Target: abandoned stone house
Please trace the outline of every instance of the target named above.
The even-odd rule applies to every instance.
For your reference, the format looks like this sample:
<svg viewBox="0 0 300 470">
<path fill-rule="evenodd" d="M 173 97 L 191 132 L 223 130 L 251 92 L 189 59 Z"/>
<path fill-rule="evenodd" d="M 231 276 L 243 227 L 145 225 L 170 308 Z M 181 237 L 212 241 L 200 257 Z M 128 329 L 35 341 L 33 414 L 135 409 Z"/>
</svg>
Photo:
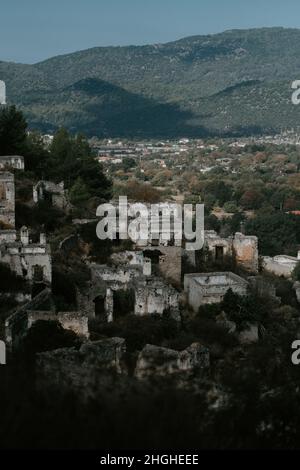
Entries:
<svg viewBox="0 0 300 470">
<path fill-rule="evenodd" d="M 105 321 L 111 322 L 120 316 L 130 313 L 140 316 L 155 314 L 162 315 L 168 311 L 173 318 L 179 319 L 179 295 L 178 291 L 168 284 L 161 278 L 151 275 L 151 265 L 150 260 L 146 258 L 143 263 L 139 260 L 138 264 L 132 264 L 112 266 L 91 264 L 91 280 L 88 286 L 79 291 L 77 297 L 79 310 L 91 317 L 97 317 Z M 142 257 L 132 252 L 133 260 L 136 255 L 137 259 Z"/>
<path fill-rule="evenodd" d="M 195 252 L 186 251 L 184 237 L 182 240 L 177 238 L 179 227 L 175 224 L 173 215 L 175 210 L 172 203 L 166 203 L 157 205 L 145 204 L 148 212 L 148 227 L 152 229 L 148 231 L 148 236 L 141 240 L 137 240 L 133 247 L 137 250 L 141 250 L 151 259 L 153 272 L 156 272 L 161 275 L 169 282 L 178 288 L 181 284 L 182 264 L 182 258 L 185 257 L 191 265 L 196 266 L 196 257 Z M 236 233 L 229 237 L 225 238 L 220 236 L 214 231 L 204 231 L 204 249 L 211 255 L 213 259 L 221 261 L 227 257 L 233 257 L 237 265 L 241 266 L 244 270 L 254 274 L 258 273 L 259 266 L 258 245 L 258 239 L 254 236 L 247 236 L 241 233 Z M 124 201 L 124 208 L 120 201 L 118 206 L 115 202 L 112 202 L 117 216 L 120 212 L 126 214 L 130 213 L 128 202 Z M 122 225 L 117 228 L 117 237 L 124 239 L 128 238 L 127 227 Z M 130 224 L 132 216 L 128 216 L 128 225 Z M 170 230 L 168 238 L 165 232 Z"/>
<path fill-rule="evenodd" d="M 40 234 L 39 242 L 33 244 L 29 237 L 29 232 L 27 228 L 23 227 L 18 234 L 15 228 L 15 189 L 14 174 L 5 171 L 0 173 L 0 262 L 8 264 L 13 272 L 33 284 L 41 284 L 50 285 L 52 276 L 51 273 L 51 258 L 50 247 L 47 243 L 45 234 Z"/>
<path fill-rule="evenodd" d="M 204 248 L 212 255 L 214 260 L 218 260 L 222 261 L 226 256 L 234 257 L 236 263 L 247 271 L 254 273 L 258 273 L 259 265 L 258 244 L 258 240 L 256 236 L 247 236 L 241 233 L 236 233 L 232 236 L 225 238 L 220 237 L 215 231 L 205 231 L 205 241 Z"/>
<path fill-rule="evenodd" d="M 50 202 L 53 206 L 58 208 L 62 210 L 68 210 L 70 206 L 68 201 L 67 194 L 64 188 L 64 182 L 57 184 L 50 181 L 39 181 L 33 188 L 33 198 L 34 204 L 44 200 Z"/>
<path fill-rule="evenodd" d="M 144 275 L 150 276 L 152 274 L 157 276 L 161 276 L 172 284 L 179 286 L 181 282 L 182 258 L 182 250 L 178 247 L 167 247 L 163 246 L 155 247 L 150 246 L 143 250 L 131 251 L 127 251 L 116 253 L 111 256 L 111 261 L 119 265 L 126 264 L 131 265 L 142 266 Z"/>
<path fill-rule="evenodd" d="M 50 285 L 52 280 L 51 259 L 50 247 L 47 244 L 45 234 L 40 234 L 40 238 L 39 243 L 30 243 L 29 236 L 29 232 L 27 228 L 23 227 L 20 232 L 19 240 L 17 237 L 17 233 L 15 231 L 15 238 L 13 241 L 11 231 L 9 231 L 9 241 L 3 239 L 0 243 L 0 262 L 8 264 L 13 272 L 27 280 L 35 284 L 41 284 Z M 2 230 L 2 235 L 0 232 L 0 237 L 4 235 Z"/>
<path fill-rule="evenodd" d="M 12 168 L 22 170 L 24 170 L 24 156 L 15 155 L 13 156 L 0 156 L 0 170 L 8 170 Z"/>
<path fill-rule="evenodd" d="M 49 321 L 57 321 L 65 329 L 73 331 L 78 335 L 86 339 L 89 339 L 88 317 L 83 315 L 78 312 L 56 312 L 50 289 L 46 288 L 32 299 L 23 305 L 16 308 L 6 320 L 5 325 L 5 338 L 8 348 L 13 349 L 17 349 L 21 342 L 27 334 L 29 330 L 38 320 Z"/>
<path fill-rule="evenodd" d="M 212 273 L 200 273 L 186 274 L 184 278 L 184 289 L 187 297 L 187 301 L 196 313 L 201 305 L 220 303 L 229 289 L 240 295 L 247 295 L 248 291 L 248 282 L 236 274 L 229 272 L 216 272 Z"/>
<path fill-rule="evenodd" d="M 158 205 L 145 203 L 148 212 L 148 216 L 149 229 L 148 236 L 144 239 L 137 240 L 133 245 L 135 250 L 143 252 L 144 256 L 151 259 L 153 273 L 164 278 L 168 282 L 172 283 L 175 287 L 179 287 L 181 283 L 182 257 L 185 250 L 182 246 L 182 240 L 176 238 L 176 233 L 178 228 L 174 222 L 173 211 L 172 207 L 175 203 L 166 203 Z M 121 227 L 117 227 L 117 239 L 128 239 L 128 232 Z M 122 211 L 128 215 L 127 228 L 135 217 L 130 215 L 129 204 L 126 204 Z M 117 217 L 122 209 L 122 203 L 117 204 L 113 201 L 110 203 L 114 206 Z M 115 223 L 112 220 L 112 225 Z"/>
</svg>

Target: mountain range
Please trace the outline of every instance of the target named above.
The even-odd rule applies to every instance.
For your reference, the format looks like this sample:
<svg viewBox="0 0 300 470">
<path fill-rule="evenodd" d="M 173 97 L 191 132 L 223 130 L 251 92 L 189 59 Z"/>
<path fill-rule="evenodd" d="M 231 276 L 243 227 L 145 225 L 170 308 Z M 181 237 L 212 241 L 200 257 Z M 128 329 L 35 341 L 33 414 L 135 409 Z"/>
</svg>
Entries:
<svg viewBox="0 0 300 470">
<path fill-rule="evenodd" d="M 282 129 L 300 127 L 300 107 L 291 103 L 291 83 L 300 78 L 300 29 L 264 28 L 247 30 L 233 30 L 213 35 L 195 36 L 164 44 L 118 47 L 98 47 L 52 58 L 34 65 L 0 62 L 0 78 L 6 82 L 9 103 L 14 103 L 24 111 L 30 126 L 49 133 L 62 126 L 73 132 L 83 132 L 90 136 L 107 137 L 197 137 L 219 135 L 243 135 L 278 132 Z"/>
</svg>

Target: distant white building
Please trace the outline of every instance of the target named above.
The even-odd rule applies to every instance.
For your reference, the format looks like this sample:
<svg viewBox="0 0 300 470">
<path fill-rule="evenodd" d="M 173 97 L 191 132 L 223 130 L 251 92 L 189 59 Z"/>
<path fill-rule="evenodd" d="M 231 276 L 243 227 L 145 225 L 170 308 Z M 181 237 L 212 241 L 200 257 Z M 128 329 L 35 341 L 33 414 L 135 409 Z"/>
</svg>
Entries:
<svg viewBox="0 0 300 470">
<path fill-rule="evenodd" d="M 291 278 L 294 270 L 300 261 L 300 252 L 299 250 L 297 257 L 295 257 L 284 255 L 279 255 L 272 258 L 266 256 L 262 257 L 262 264 L 264 270 L 273 274 L 277 276 L 281 276 L 287 278 Z"/>
<path fill-rule="evenodd" d="M 0 80 L 0 105 L 5 105 L 6 103 L 6 87 L 5 82 Z"/>
</svg>

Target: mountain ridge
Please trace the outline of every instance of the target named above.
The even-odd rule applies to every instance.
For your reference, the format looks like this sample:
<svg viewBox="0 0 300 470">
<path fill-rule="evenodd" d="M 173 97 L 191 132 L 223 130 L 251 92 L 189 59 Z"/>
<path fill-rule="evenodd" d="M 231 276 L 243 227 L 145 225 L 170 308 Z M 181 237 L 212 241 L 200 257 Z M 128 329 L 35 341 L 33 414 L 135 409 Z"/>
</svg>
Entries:
<svg viewBox="0 0 300 470">
<path fill-rule="evenodd" d="M 175 133 L 161 119 L 161 126 L 172 135 L 181 132 L 177 125 L 186 116 L 185 126 L 196 135 L 202 134 L 204 128 L 208 134 L 235 134 L 243 121 L 243 128 L 257 128 L 261 132 L 277 131 L 281 128 L 296 127 L 300 119 L 298 108 L 291 105 L 291 83 L 300 77 L 300 29 L 276 27 L 272 28 L 235 29 L 211 35 L 195 35 L 162 44 L 135 46 L 118 46 L 96 47 L 50 58 L 32 65 L 0 62 L 0 77 L 7 82 L 8 99 L 23 109 L 31 126 L 36 125 L 44 130 L 54 129 L 59 125 L 66 125 L 69 129 L 84 130 L 91 136 L 95 128 L 89 129 L 87 122 L 97 115 L 102 115 L 98 128 L 98 136 L 108 135 L 110 131 L 109 109 L 106 105 L 107 120 L 102 108 L 103 104 L 96 91 L 91 89 L 87 101 L 85 91 L 78 92 L 75 103 L 65 101 L 66 88 L 87 79 L 96 79 L 116 87 L 114 101 L 112 88 L 107 89 L 106 104 L 113 101 L 116 121 L 124 112 L 122 101 L 126 93 L 126 108 L 132 117 L 137 106 L 137 95 L 141 98 L 138 109 L 144 98 L 148 117 L 149 109 L 156 109 L 160 106 L 169 106 L 167 113 L 169 120 L 171 108 L 179 117 L 171 117 L 177 128 Z M 126 127 L 130 137 L 149 135 L 149 123 L 137 118 L 132 128 Z M 113 128 L 112 135 L 124 135 L 124 129 Z M 152 137 L 157 136 L 157 125 L 153 126 Z M 82 109 L 82 126 L 80 122 L 79 109 Z M 49 98 L 49 109 L 45 108 Z M 99 108 L 95 114 L 95 106 Z"/>
</svg>

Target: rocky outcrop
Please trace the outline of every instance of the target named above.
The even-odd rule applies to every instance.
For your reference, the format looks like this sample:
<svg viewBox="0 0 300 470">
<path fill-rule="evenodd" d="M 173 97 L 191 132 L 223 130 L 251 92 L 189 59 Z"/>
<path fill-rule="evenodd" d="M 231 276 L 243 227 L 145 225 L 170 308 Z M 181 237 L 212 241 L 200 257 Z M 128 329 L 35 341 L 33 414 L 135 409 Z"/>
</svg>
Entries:
<svg viewBox="0 0 300 470">
<path fill-rule="evenodd" d="M 121 338 L 110 338 L 91 343 L 90 341 L 83 344 L 78 351 L 76 348 L 65 348 L 38 354 L 36 362 L 36 369 L 37 385 L 39 389 L 48 390 L 49 387 L 61 390 L 69 390 L 82 395 L 83 400 L 93 396 L 107 384 L 107 380 L 115 374 L 126 374 L 126 369 L 123 368 L 122 361 L 123 356 L 126 351 L 125 344 L 125 340 Z"/>
<path fill-rule="evenodd" d="M 161 347 L 150 345 L 146 345 L 139 354 L 137 361 L 135 372 L 135 376 L 138 378 L 146 378 L 153 375 L 158 376 L 165 376 L 182 372 L 192 372 L 198 369 L 204 369 L 209 367 L 209 350 L 198 343 L 193 343 L 192 345 L 183 351 L 178 351 Z"/>
</svg>

